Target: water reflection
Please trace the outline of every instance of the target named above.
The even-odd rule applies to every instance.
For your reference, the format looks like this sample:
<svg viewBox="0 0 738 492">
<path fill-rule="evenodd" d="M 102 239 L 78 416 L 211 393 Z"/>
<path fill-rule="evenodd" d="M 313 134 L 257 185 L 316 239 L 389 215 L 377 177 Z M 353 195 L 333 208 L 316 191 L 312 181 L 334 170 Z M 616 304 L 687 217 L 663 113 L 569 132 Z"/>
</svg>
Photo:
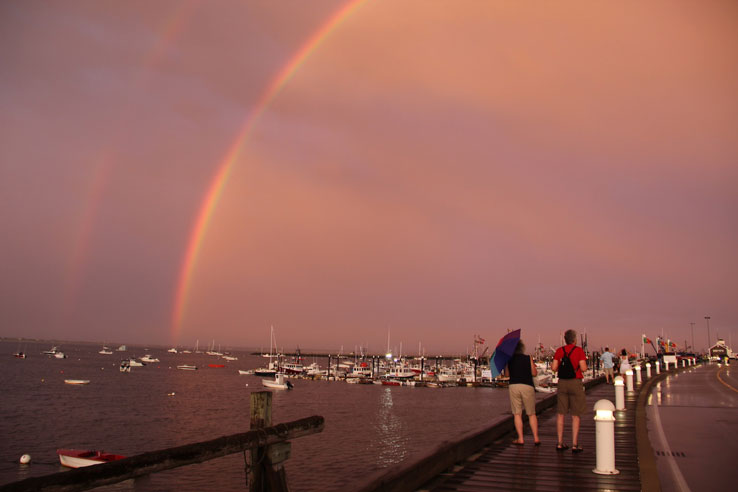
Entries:
<svg viewBox="0 0 738 492">
<path fill-rule="evenodd" d="M 392 390 L 390 387 L 384 389 L 378 402 L 374 438 L 378 452 L 376 459 L 376 464 L 381 467 L 386 467 L 400 462 L 407 456 L 407 450 L 405 446 L 405 438 L 403 438 L 403 427 L 401 419 L 395 414 Z"/>
</svg>

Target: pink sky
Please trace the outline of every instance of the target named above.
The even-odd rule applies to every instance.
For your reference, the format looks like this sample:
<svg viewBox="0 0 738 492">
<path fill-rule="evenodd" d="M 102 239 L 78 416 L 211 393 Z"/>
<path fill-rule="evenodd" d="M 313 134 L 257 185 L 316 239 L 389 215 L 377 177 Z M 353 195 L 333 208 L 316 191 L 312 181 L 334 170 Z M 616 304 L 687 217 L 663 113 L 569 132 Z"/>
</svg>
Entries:
<svg viewBox="0 0 738 492">
<path fill-rule="evenodd" d="M 0 225 L 3 231 L 0 282 L 0 336 L 193 346 L 196 341 L 255 347 L 268 345 L 271 324 L 281 346 L 350 351 L 360 345 L 381 353 L 390 330 L 393 350 L 464 353 L 477 333 L 493 343 L 509 329 L 522 328 L 525 341 L 556 345 L 563 329 L 586 330 L 592 347 L 640 347 L 640 334 L 691 343 L 690 322 L 695 322 L 695 346 L 701 350 L 707 343 L 704 315 L 710 315 L 711 334 L 730 341 L 738 323 L 738 165 L 738 41 L 738 5 L 731 1 L 598 2 L 536 3 L 367 0 L 323 39 L 263 112 L 235 162 L 201 242 L 181 323 L 173 327 L 172 311 L 189 240 L 211 180 L 249 115 L 282 68 L 345 2 L 20 1 L 0 2 Z"/>
</svg>

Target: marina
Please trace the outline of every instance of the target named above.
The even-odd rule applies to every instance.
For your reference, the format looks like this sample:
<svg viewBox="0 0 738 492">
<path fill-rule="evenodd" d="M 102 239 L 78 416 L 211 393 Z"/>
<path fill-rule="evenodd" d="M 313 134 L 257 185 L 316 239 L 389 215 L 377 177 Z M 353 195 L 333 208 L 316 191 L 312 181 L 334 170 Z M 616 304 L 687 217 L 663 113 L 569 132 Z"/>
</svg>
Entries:
<svg viewBox="0 0 738 492">
<path fill-rule="evenodd" d="M 25 453 L 35 457 L 33 466 L 17 465 L 0 467 L 2 483 L 55 472 L 52 462 L 39 457 L 61 448 L 106 447 L 128 455 L 199 440 L 183 438 L 174 428 L 181 422 L 197 436 L 232 433 L 233 429 L 221 419 L 203 418 L 198 408 L 221 407 L 237 423 L 239 412 L 251 391 L 258 391 L 265 382 L 292 386 L 295 391 L 285 392 L 275 389 L 275 420 L 301 418 L 309 414 L 326 415 L 326 429 L 319 444 L 311 438 L 296 441 L 286 469 L 293 491 L 340 490 L 347 485 L 344 474 L 364 469 L 362 476 L 373 477 L 400 473 L 446 442 L 452 442 L 491 426 L 503 434 L 451 467 L 453 473 L 441 472 L 418 490 L 481 490 L 480 480 L 497 490 L 517 484 L 521 490 L 533 490 L 531 482 L 501 471 L 518 461 L 524 467 L 536 466 L 535 456 L 545 457 L 537 481 L 539 490 L 559 468 L 576 465 L 570 454 L 562 457 L 561 467 L 550 467 L 555 427 L 548 410 L 555 395 L 539 393 L 542 448 L 511 446 L 504 427 L 509 419 L 509 404 L 505 388 L 480 382 L 451 386 L 434 380 L 410 385 L 396 379 L 379 379 L 379 385 L 338 384 L 327 378 L 302 378 L 280 374 L 267 381 L 253 374 L 253 370 L 208 368 L 210 356 L 189 356 L 201 362 L 194 364 L 175 364 L 184 361 L 181 354 L 161 352 L 162 362 L 122 373 L 91 346 L 64 346 L 70 356 L 65 362 L 64 374 L 99 374 L 84 381 L 95 383 L 65 395 L 54 390 L 52 374 L 61 362 L 39 354 L 35 367 L 32 359 L 17 360 L 9 348 L 2 363 L 6 371 L 21 370 L 45 377 L 32 393 L 40 397 L 49 392 L 74 408 L 76 400 L 102 401 L 113 390 L 143 411 L 133 418 L 103 404 L 93 412 L 79 413 L 78 423 L 51 427 L 52 440 L 27 432 L 18 440 L 22 448 L 2 449 L 6 463 Z M 604 488 L 617 482 L 624 491 L 634 483 L 633 467 L 635 430 L 633 406 L 637 392 L 627 396 L 628 411 L 623 412 L 618 424 L 617 462 L 621 473 L 616 479 L 590 477 L 594 452 L 591 412 L 583 418 L 581 440 L 586 452 L 576 458 L 586 465 L 574 473 L 588 476 L 584 490 Z M 221 487 L 229 488 L 244 478 L 236 459 L 229 457 L 198 465 L 197 471 L 189 467 L 136 479 L 144 490 L 166 490 L 173 482 L 182 490 L 195 490 L 202 485 L 201 468 L 217 470 Z M 682 381 L 702 375 L 712 380 L 719 375 L 726 383 L 719 389 L 730 394 L 729 385 L 737 386 L 727 367 L 712 363 L 705 366 L 674 366 L 658 375 L 650 403 L 673 403 Z M 143 443 L 113 433 L 119 426 L 158 426 L 172 419 L 171 433 L 149 432 L 153 439 Z M 587 403 L 591 407 L 593 399 L 612 397 L 613 386 L 600 384 L 601 378 L 592 381 Z M 654 462 L 668 471 L 672 450 L 655 440 Z M 351 453 L 352 441 L 365 440 L 372 459 L 367 463 Z M 12 435 L 17 425 L 33 430 L 33 426 L 19 414 L 11 417 L 1 430 Z M 183 365 L 201 369 L 194 379 L 172 379 Z M 99 428 L 83 424 L 97 419 L 101 411 L 111 418 L 112 425 Z M 239 357 L 245 367 L 258 367 L 260 357 L 246 354 Z M 673 426 L 671 409 L 661 409 L 662 423 Z M 680 402 L 693 393 L 693 382 L 679 393 Z M 347 377 L 336 382 L 372 382 L 369 378 Z M 738 389 L 727 407 L 724 393 L 720 399 L 726 411 L 734 407 Z M 43 413 L 29 399 L 24 407 Z M 22 396 L 11 389 L 9 402 Z M 367 484 L 350 482 L 356 488 Z M 667 474 L 662 480 L 674 480 Z"/>
</svg>

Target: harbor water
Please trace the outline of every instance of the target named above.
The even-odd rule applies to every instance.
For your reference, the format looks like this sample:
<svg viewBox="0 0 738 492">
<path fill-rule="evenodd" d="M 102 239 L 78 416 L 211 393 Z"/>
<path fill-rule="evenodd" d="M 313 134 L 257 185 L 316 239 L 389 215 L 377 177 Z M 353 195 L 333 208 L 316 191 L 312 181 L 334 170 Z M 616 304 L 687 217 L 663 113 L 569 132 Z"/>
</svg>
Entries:
<svg viewBox="0 0 738 492">
<path fill-rule="evenodd" d="M 0 370 L 4 380 L 0 410 L 0 484 L 62 471 L 55 450 L 59 448 L 98 449 L 127 456 L 212 439 L 249 430 L 250 392 L 264 390 L 259 376 L 239 375 L 238 369 L 251 369 L 264 365 L 266 359 L 233 350 L 236 361 L 225 361 L 200 353 L 172 354 L 161 348 L 128 347 L 128 351 L 104 355 L 98 353 L 102 346 L 89 344 L 66 344 L 58 346 L 68 357 L 60 360 L 41 353 L 50 348 L 49 342 L 0 342 Z M 356 488 L 381 471 L 416 458 L 436 448 L 439 444 L 494 423 L 510 413 L 506 389 L 483 387 L 459 387 L 437 388 L 348 384 L 341 382 L 292 379 L 294 390 L 273 392 L 273 422 L 279 423 L 319 414 L 325 418 L 324 432 L 292 440 L 292 455 L 285 465 L 290 488 L 296 492 L 335 491 Z M 151 491 L 245 490 L 244 456 L 238 454 L 96 489 Z M 122 358 L 141 357 L 148 353 L 160 360 L 124 373 L 118 370 Z M 88 385 L 67 385 L 65 379 L 90 380 Z M 196 371 L 177 370 L 176 365 L 191 364 L 198 366 Z M 18 461 L 22 454 L 31 454 L 31 464 L 21 465 Z M 27 354 L 27 359 L 13 358 L 13 353 L 21 350 Z M 207 364 L 225 364 L 223 368 L 211 368 Z M 326 368 L 327 360 L 314 360 Z"/>
</svg>

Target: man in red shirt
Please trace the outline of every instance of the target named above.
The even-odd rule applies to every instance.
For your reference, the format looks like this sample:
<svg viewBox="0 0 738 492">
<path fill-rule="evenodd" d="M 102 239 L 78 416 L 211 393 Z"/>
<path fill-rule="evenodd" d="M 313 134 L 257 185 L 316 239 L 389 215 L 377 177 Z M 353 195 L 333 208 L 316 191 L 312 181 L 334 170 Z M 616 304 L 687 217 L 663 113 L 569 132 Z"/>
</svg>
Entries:
<svg viewBox="0 0 738 492">
<path fill-rule="evenodd" d="M 552 371 L 558 371 L 557 410 L 557 451 L 563 451 L 569 448 L 563 442 L 564 423 L 565 415 L 570 412 L 572 416 L 572 452 L 577 453 L 584 450 L 578 445 L 578 437 L 580 425 L 580 418 L 586 409 L 586 401 L 584 389 L 582 382 L 583 374 L 587 369 L 586 355 L 582 349 L 576 346 L 577 333 L 573 330 L 567 330 L 564 335 L 566 345 L 557 349 L 552 366 Z"/>
</svg>

